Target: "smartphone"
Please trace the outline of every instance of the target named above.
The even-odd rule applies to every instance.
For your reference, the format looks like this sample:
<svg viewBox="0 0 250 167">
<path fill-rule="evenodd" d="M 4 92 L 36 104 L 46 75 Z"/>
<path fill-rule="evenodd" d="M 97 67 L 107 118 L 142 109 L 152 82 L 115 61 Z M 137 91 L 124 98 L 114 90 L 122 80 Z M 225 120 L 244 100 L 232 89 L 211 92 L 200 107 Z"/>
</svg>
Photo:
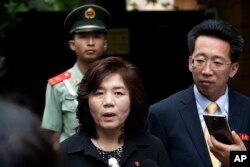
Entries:
<svg viewBox="0 0 250 167">
<path fill-rule="evenodd" d="M 219 141 L 225 144 L 232 144 L 234 143 L 229 125 L 226 119 L 226 116 L 220 115 L 214 115 L 206 114 L 204 115 L 203 115 L 206 125 L 210 134 L 211 135 L 212 135 Z"/>
</svg>

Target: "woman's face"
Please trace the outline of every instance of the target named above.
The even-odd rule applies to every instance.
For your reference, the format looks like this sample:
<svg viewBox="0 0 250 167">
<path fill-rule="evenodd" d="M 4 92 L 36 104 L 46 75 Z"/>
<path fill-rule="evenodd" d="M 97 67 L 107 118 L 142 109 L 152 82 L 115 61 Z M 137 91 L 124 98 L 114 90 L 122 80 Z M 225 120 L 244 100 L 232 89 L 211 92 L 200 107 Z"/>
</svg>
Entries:
<svg viewBox="0 0 250 167">
<path fill-rule="evenodd" d="M 128 116 L 130 111 L 130 100 L 129 91 L 119 73 L 114 73 L 105 77 L 96 91 L 91 93 L 88 100 L 90 111 L 91 114 L 95 122 L 97 130 L 120 130 L 122 126 L 123 127 Z"/>
</svg>

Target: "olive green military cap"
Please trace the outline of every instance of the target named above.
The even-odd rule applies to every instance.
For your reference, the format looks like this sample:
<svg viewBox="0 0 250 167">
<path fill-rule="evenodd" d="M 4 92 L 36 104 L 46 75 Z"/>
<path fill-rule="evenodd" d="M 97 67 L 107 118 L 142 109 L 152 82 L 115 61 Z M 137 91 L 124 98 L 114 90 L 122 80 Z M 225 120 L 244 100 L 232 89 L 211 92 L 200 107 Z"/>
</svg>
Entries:
<svg viewBox="0 0 250 167">
<path fill-rule="evenodd" d="M 71 33 L 88 32 L 107 32 L 108 29 L 111 22 L 111 16 L 109 12 L 104 8 L 100 6 L 93 4 L 86 4 L 82 6 L 80 6 L 71 11 L 67 16 L 64 23 L 65 28 Z"/>
</svg>

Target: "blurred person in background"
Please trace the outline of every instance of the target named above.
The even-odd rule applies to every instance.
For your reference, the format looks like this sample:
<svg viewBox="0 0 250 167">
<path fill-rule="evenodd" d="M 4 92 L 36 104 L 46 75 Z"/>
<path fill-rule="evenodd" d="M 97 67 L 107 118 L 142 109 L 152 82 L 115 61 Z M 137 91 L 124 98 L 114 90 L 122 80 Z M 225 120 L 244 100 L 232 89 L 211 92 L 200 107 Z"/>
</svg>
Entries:
<svg viewBox="0 0 250 167">
<path fill-rule="evenodd" d="M 3 167 L 60 167 L 60 157 L 57 150 L 54 146 L 52 140 L 48 136 L 48 135 L 45 131 L 41 129 L 39 120 L 37 116 L 31 111 L 27 108 L 23 106 L 19 105 L 12 101 L 0 98 L 0 166 Z"/>
</svg>

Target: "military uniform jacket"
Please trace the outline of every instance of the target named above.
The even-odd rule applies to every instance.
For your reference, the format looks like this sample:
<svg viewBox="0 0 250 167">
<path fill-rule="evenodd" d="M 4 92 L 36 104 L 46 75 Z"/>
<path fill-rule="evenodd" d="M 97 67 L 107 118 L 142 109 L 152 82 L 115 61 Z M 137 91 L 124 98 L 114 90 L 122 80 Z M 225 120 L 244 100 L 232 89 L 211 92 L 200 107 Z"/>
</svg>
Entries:
<svg viewBox="0 0 250 167">
<path fill-rule="evenodd" d="M 45 108 L 43 117 L 42 122 L 42 128 L 47 129 L 61 133 L 60 140 L 61 141 L 67 138 L 75 133 L 75 129 L 78 124 L 78 120 L 76 119 L 76 115 L 75 111 L 77 106 L 77 95 L 76 97 L 78 87 L 81 80 L 83 76 L 78 68 L 76 63 L 72 68 L 61 74 L 48 80 L 49 81 L 47 85 L 46 92 L 46 97 Z"/>
<path fill-rule="evenodd" d="M 140 166 L 143 161 L 150 159 L 155 161 L 159 167 L 169 167 L 169 158 L 165 150 L 162 142 L 156 137 L 148 133 L 143 133 L 125 142 L 123 151 L 121 159 L 119 163 L 121 167 L 133 167 Z M 61 143 L 61 150 L 63 163 L 62 167 L 84 167 L 82 166 L 91 167 L 108 167 L 108 165 L 102 157 L 98 152 L 96 147 L 94 146 L 89 137 L 85 134 L 76 133 L 76 134 L 67 139 Z"/>
</svg>

